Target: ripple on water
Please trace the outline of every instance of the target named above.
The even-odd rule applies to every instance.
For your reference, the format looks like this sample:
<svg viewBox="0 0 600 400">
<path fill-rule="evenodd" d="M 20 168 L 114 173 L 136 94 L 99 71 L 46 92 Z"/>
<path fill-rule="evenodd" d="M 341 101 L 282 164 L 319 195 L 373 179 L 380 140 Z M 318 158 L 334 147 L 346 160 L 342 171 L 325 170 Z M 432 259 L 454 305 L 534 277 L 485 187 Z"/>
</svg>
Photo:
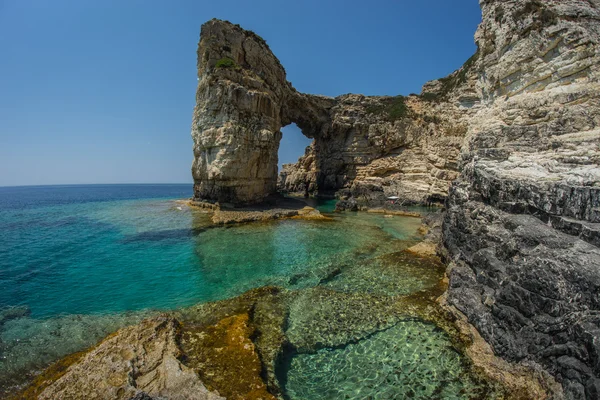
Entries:
<svg viewBox="0 0 600 400">
<path fill-rule="evenodd" d="M 401 399 L 405 398 L 424 399 L 450 399 L 495 398 L 488 386 L 474 378 L 463 358 L 454 350 L 447 335 L 434 325 L 416 320 L 403 320 L 387 330 L 376 333 L 369 337 L 341 348 L 324 348 L 310 354 L 297 354 L 292 358 L 285 387 L 289 399 Z"/>
<path fill-rule="evenodd" d="M 170 200 L 126 197 L 103 196 L 109 201 L 88 202 L 96 197 L 86 195 L 84 202 L 79 195 L 72 201 L 59 200 L 36 208 L 0 208 L 2 218 L 0 233 L 0 306 L 29 306 L 32 317 L 11 320 L 0 326 L 0 388 L 9 379 L 36 368 L 40 368 L 66 354 L 86 348 L 117 328 L 138 321 L 145 313 L 128 314 L 127 312 L 152 308 L 164 310 L 237 296 L 247 290 L 265 285 L 276 285 L 293 289 L 305 289 L 317 286 L 338 294 L 330 296 L 333 302 L 357 293 L 373 296 L 396 296 L 431 287 L 440 273 L 419 261 L 393 259 L 415 239 L 419 219 L 350 213 L 334 215 L 335 222 L 325 224 L 308 221 L 275 221 L 269 223 L 212 228 L 207 214 L 177 204 Z M 362 351 L 383 352 L 381 338 L 391 329 L 341 349 L 330 351 L 336 361 L 354 345 L 359 348 L 344 368 L 362 365 L 357 355 Z M 290 377 L 290 389 L 303 373 L 294 377 L 295 371 Z M 305 369 L 306 373 L 318 376 L 314 365 Z M 333 368 L 324 357 L 319 368 Z M 293 358 L 296 364 L 303 360 L 304 355 Z M 377 361 L 370 355 L 363 363 Z M 328 350 L 321 350 L 311 356 L 321 355 Z M 332 340 L 346 333 L 341 330 Z M 323 320 L 333 319 L 323 313 Z M 380 327 L 378 318 L 372 325 Z"/>
</svg>

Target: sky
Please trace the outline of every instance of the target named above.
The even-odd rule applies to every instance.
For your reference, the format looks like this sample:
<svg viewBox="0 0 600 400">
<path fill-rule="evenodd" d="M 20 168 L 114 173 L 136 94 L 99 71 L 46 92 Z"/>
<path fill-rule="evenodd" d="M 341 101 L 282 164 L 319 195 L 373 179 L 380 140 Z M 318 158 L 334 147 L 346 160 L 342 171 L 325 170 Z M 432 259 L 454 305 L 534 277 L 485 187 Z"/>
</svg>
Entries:
<svg viewBox="0 0 600 400">
<path fill-rule="evenodd" d="M 349 93 L 373 95 L 406 95 L 419 92 L 426 81 L 445 76 L 461 66 L 476 50 L 473 35 L 481 18 L 478 0 L 359 0 L 298 0 L 294 1 L 234 0 L 0 0 L 0 186 L 26 185 L 106 183 L 191 183 L 192 141 L 190 134 L 197 81 L 196 52 L 201 24 L 215 17 L 233 22 L 262 36 L 286 69 L 288 79 L 301 92 L 333 96 Z M 294 162 L 310 142 L 293 126 L 285 127 L 279 153 L 281 163 Z"/>
</svg>

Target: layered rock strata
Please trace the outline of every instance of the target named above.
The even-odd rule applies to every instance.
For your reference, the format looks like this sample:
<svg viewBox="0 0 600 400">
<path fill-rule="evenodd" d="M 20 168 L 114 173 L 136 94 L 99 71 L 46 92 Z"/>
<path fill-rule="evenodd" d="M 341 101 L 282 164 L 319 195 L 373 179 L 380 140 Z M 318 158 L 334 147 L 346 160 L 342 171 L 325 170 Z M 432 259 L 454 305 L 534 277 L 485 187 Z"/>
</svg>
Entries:
<svg viewBox="0 0 600 400">
<path fill-rule="evenodd" d="M 600 46 L 600 3 L 596 0 L 481 0 L 483 18 L 475 36 L 479 51 L 460 69 L 446 78 L 426 83 L 420 96 L 374 97 L 351 95 L 328 98 L 297 93 L 285 78 L 285 72 L 264 42 L 253 34 L 221 21 L 211 21 L 204 26 L 200 45 L 198 102 L 192 134 L 195 140 L 195 194 L 198 199 L 232 202 L 256 202 L 275 190 L 274 164 L 281 127 L 294 121 L 313 142 L 299 162 L 285 167 L 278 183 L 281 191 L 334 193 L 353 206 L 381 206 L 389 196 L 398 196 L 400 205 L 446 199 L 442 255 L 450 262 L 447 304 L 470 321 L 498 355 L 510 361 L 550 371 L 563 386 L 565 398 L 600 398 L 600 326 L 598 296 L 600 292 Z M 236 171 L 250 159 L 252 168 Z"/>
<path fill-rule="evenodd" d="M 286 79 L 285 71 L 263 40 L 255 34 L 224 21 L 212 20 L 203 25 L 198 51 L 198 77 L 197 102 L 193 117 L 194 161 L 192 168 L 195 200 L 237 204 L 261 202 L 277 189 L 277 155 L 282 127 L 295 122 L 307 137 L 315 140 L 295 167 L 287 166 L 279 183 L 281 190 L 327 194 L 346 188 L 351 195 L 361 199 L 366 196 L 381 204 L 388 196 L 400 196 L 413 204 L 446 197 L 450 181 L 457 177 L 457 162 L 460 146 L 467 129 L 461 107 L 450 103 L 441 104 L 425 101 L 417 96 L 377 97 L 350 94 L 333 98 L 298 93 Z"/>
<path fill-rule="evenodd" d="M 463 313 L 499 355 L 511 361 L 541 365 L 563 384 L 565 398 L 600 398 L 600 302 L 600 252 L 598 239 L 600 223 L 600 3 L 593 1 L 483 1 L 483 21 L 476 34 L 480 55 L 471 68 L 477 72 L 477 93 L 483 101 L 480 109 L 470 117 L 467 139 L 461 155 L 461 174 L 450 190 L 444 226 L 444 242 L 450 262 L 448 302 Z"/>
</svg>

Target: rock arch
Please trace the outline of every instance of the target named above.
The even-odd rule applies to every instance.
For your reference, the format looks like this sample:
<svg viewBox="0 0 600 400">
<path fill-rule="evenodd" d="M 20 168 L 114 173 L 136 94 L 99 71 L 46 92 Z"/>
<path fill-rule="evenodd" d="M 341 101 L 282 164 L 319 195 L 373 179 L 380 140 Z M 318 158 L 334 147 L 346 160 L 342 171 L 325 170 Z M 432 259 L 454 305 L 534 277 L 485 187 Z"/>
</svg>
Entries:
<svg viewBox="0 0 600 400">
<path fill-rule="evenodd" d="M 194 112 L 192 134 L 194 141 L 194 159 L 192 170 L 194 181 L 194 196 L 199 199 L 231 203 L 252 203 L 259 202 L 276 191 L 277 175 L 277 153 L 281 135 L 280 128 L 295 121 L 305 135 L 311 137 L 318 124 L 306 117 L 292 118 L 298 115 L 286 111 L 298 105 L 286 106 L 297 93 L 287 81 L 283 67 L 270 51 L 264 40 L 252 33 L 225 21 L 211 20 L 202 26 L 201 37 L 198 50 L 198 76 L 197 103 Z"/>
<path fill-rule="evenodd" d="M 432 195 L 444 197 L 448 190 L 449 182 L 457 176 L 456 160 L 465 130 L 457 129 L 462 118 L 459 112 L 453 120 L 433 121 L 423 109 L 433 107 L 415 95 L 409 98 L 382 96 L 345 95 L 334 98 L 300 93 L 287 81 L 285 70 L 263 39 L 255 34 L 229 22 L 214 19 L 203 24 L 198 49 L 198 86 L 193 120 L 194 160 L 192 168 L 195 200 L 239 204 L 258 203 L 277 191 L 277 153 L 281 135 L 280 128 L 294 122 L 307 137 L 315 139 L 310 154 L 301 159 L 296 168 L 281 185 L 286 189 L 303 191 L 308 186 L 312 192 L 331 193 L 346 188 L 361 187 L 361 194 L 366 186 L 380 201 L 387 195 L 401 195 L 412 202 L 423 202 Z M 436 135 L 444 138 L 436 143 L 429 140 Z M 405 182 L 401 188 L 397 182 Z"/>
<path fill-rule="evenodd" d="M 600 3 L 596 0 L 480 0 L 483 18 L 475 36 L 479 51 L 460 69 L 445 78 L 425 84 L 422 96 L 394 97 L 340 96 L 334 99 L 297 93 L 285 78 L 285 71 L 260 37 L 228 23 L 214 20 L 204 24 L 199 49 L 199 83 L 193 130 L 195 194 L 199 199 L 255 202 L 274 190 L 275 172 L 259 175 L 260 157 L 270 158 L 269 146 L 277 145 L 279 128 L 290 120 L 316 139 L 312 149 L 290 175 L 297 176 L 284 184 L 290 186 L 309 179 L 317 191 L 337 190 L 339 197 L 363 197 L 368 207 L 391 193 L 411 202 L 447 198 L 442 234 L 443 253 L 449 261 L 448 309 L 469 320 L 500 357 L 542 367 L 560 380 L 566 399 L 598 399 L 600 391 L 600 307 L 597 294 L 600 290 L 600 145 Z"/>
</svg>

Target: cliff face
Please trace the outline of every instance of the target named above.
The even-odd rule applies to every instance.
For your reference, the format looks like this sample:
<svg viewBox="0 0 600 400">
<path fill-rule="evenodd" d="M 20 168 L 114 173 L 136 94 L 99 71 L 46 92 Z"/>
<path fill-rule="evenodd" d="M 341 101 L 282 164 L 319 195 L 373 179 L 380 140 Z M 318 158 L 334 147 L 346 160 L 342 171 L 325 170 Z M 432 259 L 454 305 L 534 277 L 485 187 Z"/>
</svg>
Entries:
<svg viewBox="0 0 600 400">
<path fill-rule="evenodd" d="M 478 86 L 483 105 L 469 120 L 469 130 L 461 158 L 461 174 L 450 190 L 444 226 L 444 241 L 450 260 L 448 302 L 464 313 L 498 354 L 512 361 L 540 363 L 562 383 L 567 398 L 600 398 L 600 248 L 600 88 L 599 84 L 600 46 L 600 15 L 598 1 L 482 1 L 483 21 L 476 34 L 480 55 L 473 68 L 478 71 Z"/>
<path fill-rule="evenodd" d="M 458 176 L 458 158 L 462 141 L 467 131 L 464 116 L 456 106 L 427 101 L 417 96 L 403 97 L 373 97 L 349 94 L 337 97 L 328 114 L 328 123 L 323 127 L 306 153 L 296 165 L 286 165 L 279 183 L 280 189 L 292 192 L 303 192 L 308 188 L 309 192 L 332 193 L 337 191 L 340 197 L 352 197 L 367 204 L 380 204 L 389 196 L 398 196 L 409 203 L 422 203 L 432 198 L 443 199 L 447 194 L 450 182 Z"/>
<path fill-rule="evenodd" d="M 422 202 L 431 197 L 444 198 L 451 181 L 457 177 L 457 161 L 461 144 L 467 129 L 461 104 L 441 104 L 416 97 L 370 97 L 359 95 L 345 95 L 334 98 L 299 93 L 286 81 L 284 69 L 260 37 L 225 21 L 211 20 L 203 26 L 198 51 L 198 78 L 197 102 L 193 117 L 194 161 L 192 168 L 196 199 L 232 203 L 258 203 L 277 190 L 277 154 L 282 127 L 295 122 L 307 137 L 315 139 L 309 151 L 296 165 L 287 167 L 288 172 L 280 182 L 280 188 L 291 191 L 330 193 L 345 188 L 357 196 L 366 193 L 375 200 L 382 201 L 389 195 L 400 195 L 412 202 Z"/>
<path fill-rule="evenodd" d="M 243 202 L 252 202 L 275 190 L 277 169 L 277 152 L 281 134 L 281 104 L 292 89 L 285 79 L 284 69 L 259 37 L 231 24 L 213 20 L 203 25 L 198 51 L 198 77 L 197 102 L 193 117 L 194 160 L 192 170 L 195 183 L 194 190 L 196 198 Z"/>
<path fill-rule="evenodd" d="M 286 165 L 278 183 L 281 190 L 337 193 L 340 198 L 353 198 L 367 205 L 381 204 L 388 195 L 399 196 L 407 204 L 447 198 L 443 230 L 444 254 L 450 265 L 447 303 L 465 315 L 497 353 L 508 360 L 545 368 L 563 384 L 566 398 L 600 398 L 600 6 L 598 0 L 481 0 L 483 20 L 476 33 L 478 52 L 459 70 L 445 78 L 425 84 L 421 96 L 397 97 L 373 97 L 350 95 L 329 98 L 298 93 L 285 79 L 285 72 L 263 41 L 253 34 L 225 22 L 213 20 L 204 25 L 199 50 L 199 88 L 193 126 L 195 197 L 212 201 L 259 202 L 275 190 L 277 152 L 281 127 L 294 121 L 314 142 L 296 164 Z"/>
</svg>

